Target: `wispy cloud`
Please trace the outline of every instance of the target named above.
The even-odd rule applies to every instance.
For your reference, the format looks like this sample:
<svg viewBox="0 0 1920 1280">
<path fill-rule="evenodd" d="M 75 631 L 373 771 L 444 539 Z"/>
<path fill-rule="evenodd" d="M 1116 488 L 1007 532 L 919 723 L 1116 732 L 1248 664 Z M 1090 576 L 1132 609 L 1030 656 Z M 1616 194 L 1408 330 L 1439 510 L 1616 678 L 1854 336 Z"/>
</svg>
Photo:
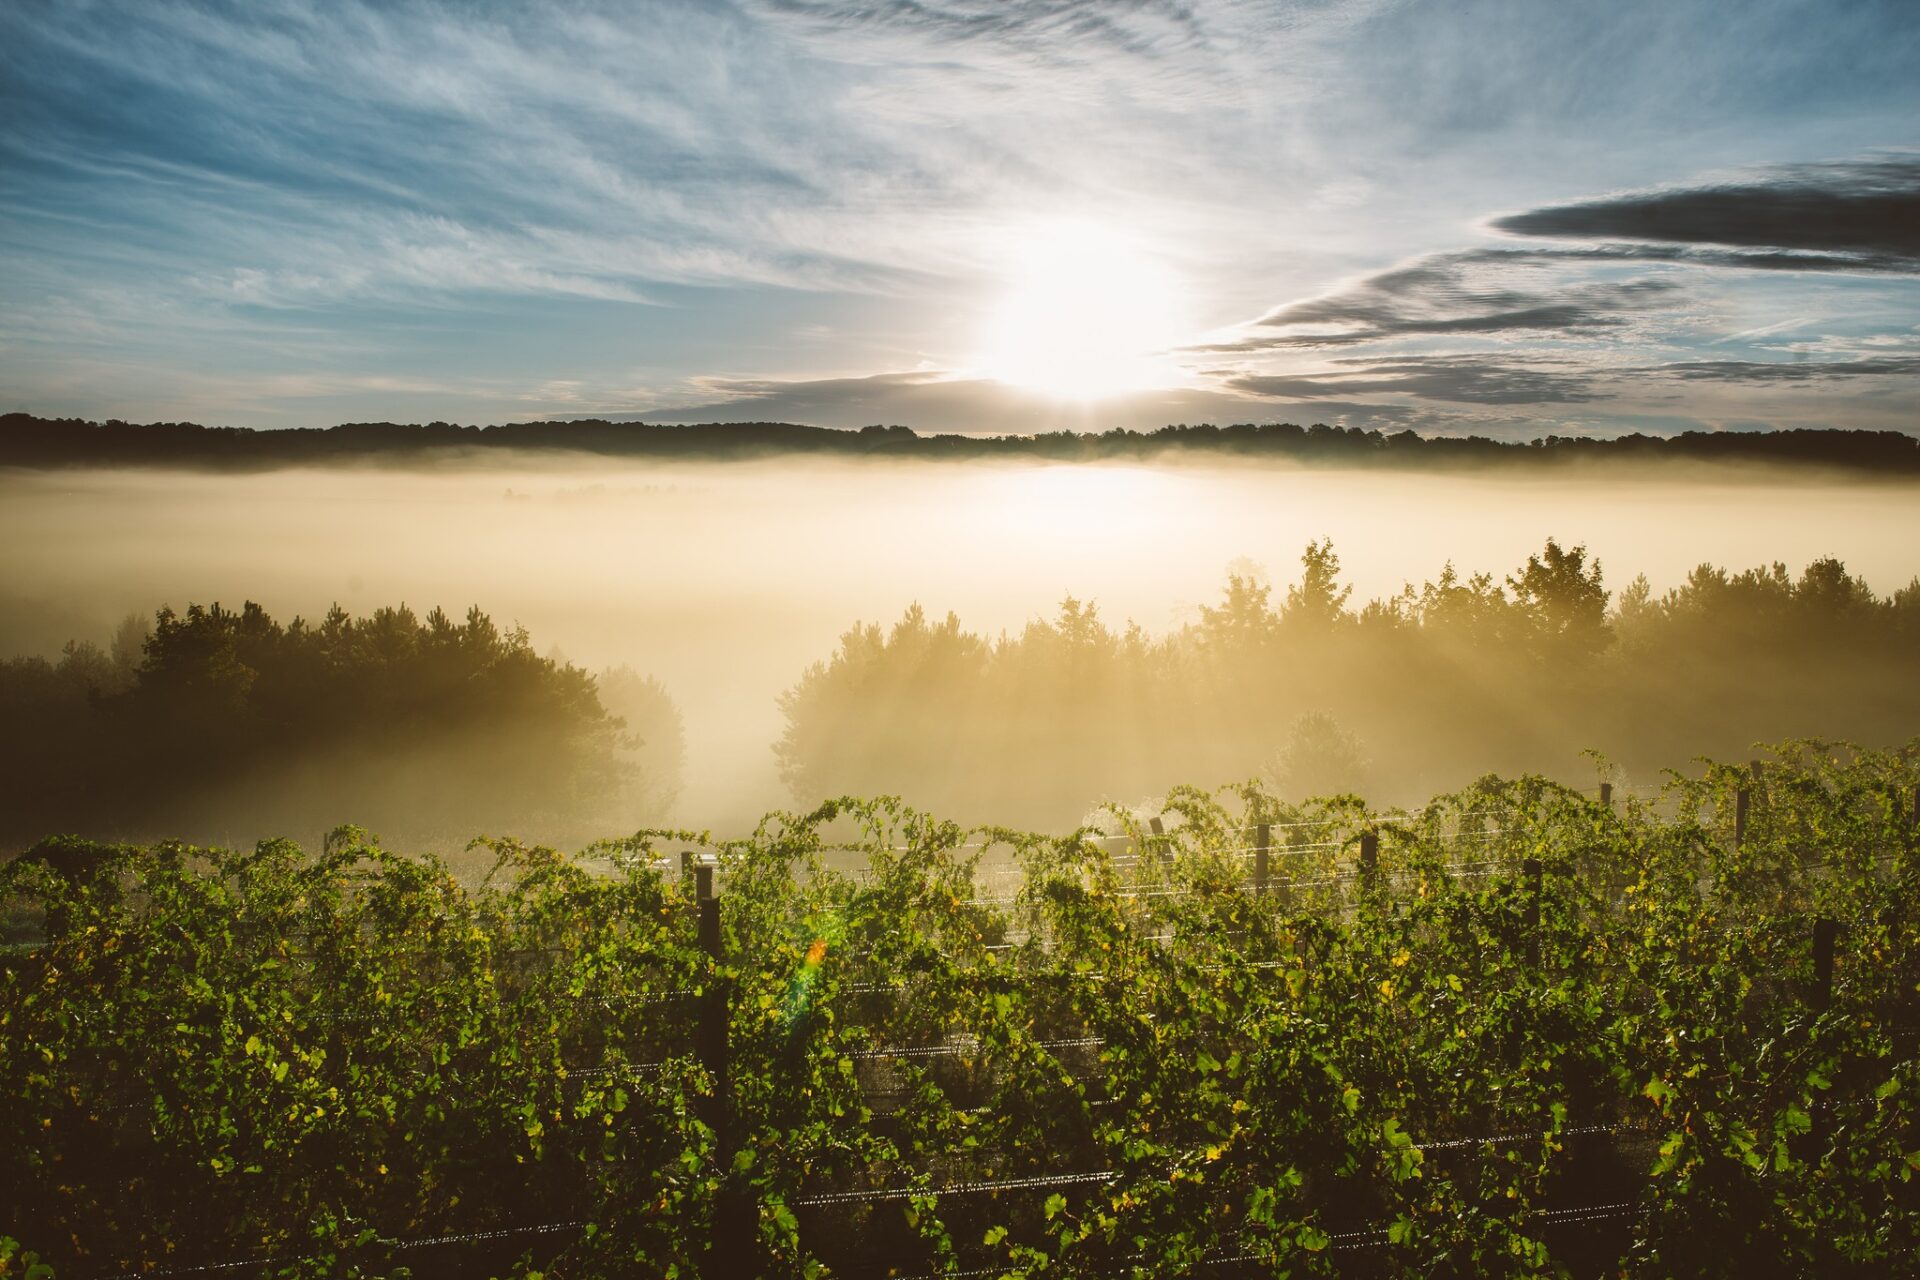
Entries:
<svg viewBox="0 0 1920 1280">
<path fill-rule="evenodd" d="M 1027 226 L 1058 218 L 1112 223 L 1162 258 L 1213 335 L 1185 357 L 1226 368 L 1158 403 L 1172 420 L 1265 413 L 1280 403 L 1409 422 L 1449 401 L 1556 418 L 1622 387 L 1608 370 L 1685 362 L 1720 337 L 1719 355 L 1765 363 L 1764 341 L 1785 316 L 1848 317 L 1792 332 L 1797 343 L 1864 343 L 1914 324 L 1916 159 L 1892 152 L 1794 167 L 1778 162 L 1913 145 L 1920 29 L 1898 3 L 1755 0 L 1732 27 L 1710 0 L 1625 0 L 1603 11 L 1500 0 L 1467 8 L 1383 0 L 1107 0 L 561 0 L 542 6 L 426 0 L 102 0 L 85 6 L 29 0 L 0 7 L 0 265 L 11 313 L 0 320 L 0 397 L 64 413 L 137 400 L 137 380 L 172 389 L 168 412 L 257 423 L 382 416 L 399 397 L 446 395 L 438 417 L 761 401 L 767 414 L 859 424 L 863 416 L 989 425 L 1074 414 L 1015 392 L 885 370 L 965 367 Z M 1766 384 L 1701 380 L 1695 388 L 1765 392 Z M 1333 399 L 1279 400 L 1322 383 Z M 1821 383 L 1843 417 L 1843 378 Z"/>
<path fill-rule="evenodd" d="M 1354 281 L 1323 295 L 1278 307 L 1248 326 L 1248 336 L 1199 348 L 1211 352 L 1245 352 L 1289 348 L 1337 347 L 1410 336 L 1582 333 L 1619 328 L 1633 315 L 1676 304 L 1677 281 L 1659 278 L 1570 282 L 1547 274 L 1555 259 L 1533 255 L 1505 255 L 1496 251 L 1470 250 L 1435 255 Z"/>
<path fill-rule="evenodd" d="M 1119 0 L 1105 4 L 1088 4 L 1079 0 L 934 0 L 771 0 L 769 7 L 839 29 L 857 28 L 903 32 L 947 47 L 987 42 L 1027 51 L 1055 62 L 1085 61 L 1093 50 L 1113 51 L 1145 59 L 1156 59 L 1208 44 L 1205 21 L 1196 6 L 1172 0 Z"/>
<path fill-rule="evenodd" d="M 1535 407 L 1545 414 L 1605 401 L 1607 414 L 1637 414 L 1684 394 L 1708 417 L 1721 411 L 1707 385 L 1738 395 L 1745 419 L 1803 420 L 1810 409 L 1834 421 L 1885 419 L 1884 391 L 1913 388 L 1920 365 L 1908 356 L 1920 286 L 1920 157 L 1886 155 L 1869 159 L 1777 167 L 1719 180 L 1553 205 L 1496 219 L 1494 229 L 1542 242 L 1481 244 L 1432 253 L 1275 307 L 1193 353 L 1228 358 L 1229 367 L 1207 371 L 1219 386 L 1244 394 L 1294 401 L 1377 396 L 1390 403 L 1446 402 Z M 1767 338 L 1790 331 L 1796 337 L 1781 357 Z"/>
</svg>

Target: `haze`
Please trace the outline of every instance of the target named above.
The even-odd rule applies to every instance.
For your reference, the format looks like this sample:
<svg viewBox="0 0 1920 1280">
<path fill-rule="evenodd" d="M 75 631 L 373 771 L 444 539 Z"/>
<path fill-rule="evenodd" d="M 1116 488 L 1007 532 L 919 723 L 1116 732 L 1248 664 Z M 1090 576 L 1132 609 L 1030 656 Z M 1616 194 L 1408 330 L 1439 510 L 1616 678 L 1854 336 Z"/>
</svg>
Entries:
<svg viewBox="0 0 1920 1280">
<path fill-rule="evenodd" d="M 767 808 L 795 802 L 777 779 L 771 746 L 782 728 L 776 700 L 858 620 L 891 624 L 914 601 L 988 637 L 1054 614 L 1066 595 L 1095 603 L 1110 626 L 1133 620 L 1155 635 L 1181 627 L 1218 599 L 1230 571 L 1269 578 L 1283 592 L 1309 539 L 1332 537 L 1356 604 L 1436 577 L 1449 559 L 1463 572 L 1511 573 L 1550 536 L 1597 555 L 1614 592 L 1643 572 L 1658 593 L 1704 561 L 1734 569 L 1835 556 L 1884 595 L 1920 572 L 1920 508 L 1910 487 L 1816 482 L 1769 473 L 1705 482 L 1699 475 L 1601 480 L 1307 472 L 1278 466 L 844 463 L 779 461 L 709 465 L 552 464 L 496 469 L 298 471 L 234 477 L 129 471 L 10 474 L 0 479 L 0 652 L 53 654 L 71 638 L 102 642 L 129 611 L 256 599 L 278 618 L 318 617 L 336 602 L 355 614 L 398 603 L 459 613 L 472 603 L 591 671 L 622 663 L 661 679 L 685 716 L 687 784 L 670 817 L 678 824 L 738 831 Z M 1238 774 L 1254 774 L 1285 734 L 1276 724 L 1273 739 Z M 1536 768 L 1573 773 L 1579 760 L 1541 759 Z M 1483 761 L 1461 760 L 1459 782 L 1481 773 Z M 1068 812 L 1106 796 L 1062 797 Z"/>
</svg>

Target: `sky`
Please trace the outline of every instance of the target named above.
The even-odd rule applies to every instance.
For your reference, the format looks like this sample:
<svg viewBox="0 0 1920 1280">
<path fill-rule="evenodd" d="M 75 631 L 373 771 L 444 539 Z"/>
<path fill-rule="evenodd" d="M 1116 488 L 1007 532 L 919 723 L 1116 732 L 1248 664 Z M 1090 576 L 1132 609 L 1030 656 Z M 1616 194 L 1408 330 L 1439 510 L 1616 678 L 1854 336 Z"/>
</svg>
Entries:
<svg viewBox="0 0 1920 1280">
<path fill-rule="evenodd" d="M 10 2 L 0 8 L 0 412 L 277 427 L 374 420 L 490 423 L 588 415 L 658 421 L 766 420 L 984 433 L 1284 420 L 1502 437 L 1828 426 L 1920 431 L 1920 26 L 1911 3 L 1471 0 L 710 0 L 704 3 Z"/>
</svg>

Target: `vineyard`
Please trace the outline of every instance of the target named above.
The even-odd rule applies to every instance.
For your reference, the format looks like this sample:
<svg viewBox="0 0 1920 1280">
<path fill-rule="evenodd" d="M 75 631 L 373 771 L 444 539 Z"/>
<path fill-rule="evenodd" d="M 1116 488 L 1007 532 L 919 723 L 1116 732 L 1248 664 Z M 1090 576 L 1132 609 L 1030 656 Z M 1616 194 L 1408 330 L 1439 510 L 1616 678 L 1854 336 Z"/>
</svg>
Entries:
<svg viewBox="0 0 1920 1280">
<path fill-rule="evenodd" d="M 771 817 L 741 841 L 652 831 L 566 855 L 505 840 L 483 841 L 471 876 L 343 827 L 317 855 L 281 841 L 248 851 L 49 840 L 0 871 L 1 1276 L 524 1276 L 529 1277 L 1906 1276 L 1920 1248 L 1920 743 L 1889 753 L 1797 741 L 1752 764 L 1710 764 L 1649 790 L 1490 778 L 1413 811 L 1376 812 L 1355 796 L 1286 804 L 1258 785 L 1174 792 L 1152 814 L 1123 811 L 1065 838 L 962 828 L 881 800 Z"/>
</svg>

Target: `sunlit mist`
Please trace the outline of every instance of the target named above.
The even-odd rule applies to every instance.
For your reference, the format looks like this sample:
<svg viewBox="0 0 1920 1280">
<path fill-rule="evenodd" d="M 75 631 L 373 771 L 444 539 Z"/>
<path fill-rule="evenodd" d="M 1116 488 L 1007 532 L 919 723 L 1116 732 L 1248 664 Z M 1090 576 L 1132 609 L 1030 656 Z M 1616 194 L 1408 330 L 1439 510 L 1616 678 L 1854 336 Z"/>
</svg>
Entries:
<svg viewBox="0 0 1920 1280">
<path fill-rule="evenodd" d="M 1884 595 L 1912 579 L 1920 513 L 1907 487 L 1859 487 L 1790 477 L 1709 480 L 1687 470 L 1623 480 L 1321 471 L 1251 463 L 971 464 L 785 461 L 667 465 L 572 461 L 499 469 L 285 471 L 247 478 L 126 471 L 13 475 L 0 479 L 0 651 L 55 655 L 70 638 L 104 644 L 126 614 L 194 603 L 260 601 L 277 619 L 319 618 L 335 601 L 361 617 L 385 606 L 485 608 L 503 628 L 526 625 L 535 647 L 599 672 L 618 666 L 659 680 L 685 719 L 686 777 L 673 818 L 728 829 L 797 799 L 777 778 L 772 746 L 782 731 L 778 699 L 858 621 L 889 626 L 913 603 L 990 640 L 1056 616 L 1066 596 L 1088 604 L 1116 631 L 1136 621 L 1150 638 L 1173 634 L 1219 602 L 1230 571 L 1259 578 L 1283 600 L 1309 540 L 1332 537 L 1356 608 L 1444 573 L 1510 575 L 1550 536 L 1591 549 L 1616 594 L 1644 572 L 1656 593 L 1681 585 L 1701 562 L 1742 569 L 1782 560 L 1795 573 L 1817 557 L 1836 556 Z M 1256 772 L 1287 742 L 1290 724 L 1274 722 L 1205 764 L 1209 778 Z M 1126 783 L 1123 778 L 1034 779 L 1058 788 L 1056 819 Z M 1466 751 L 1425 782 L 1451 786 L 1488 766 Z M 1543 769 L 1585 767 L 1572 747 L 1520 762 Z M 939 785 L 966 779 L 980 762 L 953 761 Z M 1172 761 L 1165 781 L 1184 781 L 1201 763 Z"/>
</svg>

